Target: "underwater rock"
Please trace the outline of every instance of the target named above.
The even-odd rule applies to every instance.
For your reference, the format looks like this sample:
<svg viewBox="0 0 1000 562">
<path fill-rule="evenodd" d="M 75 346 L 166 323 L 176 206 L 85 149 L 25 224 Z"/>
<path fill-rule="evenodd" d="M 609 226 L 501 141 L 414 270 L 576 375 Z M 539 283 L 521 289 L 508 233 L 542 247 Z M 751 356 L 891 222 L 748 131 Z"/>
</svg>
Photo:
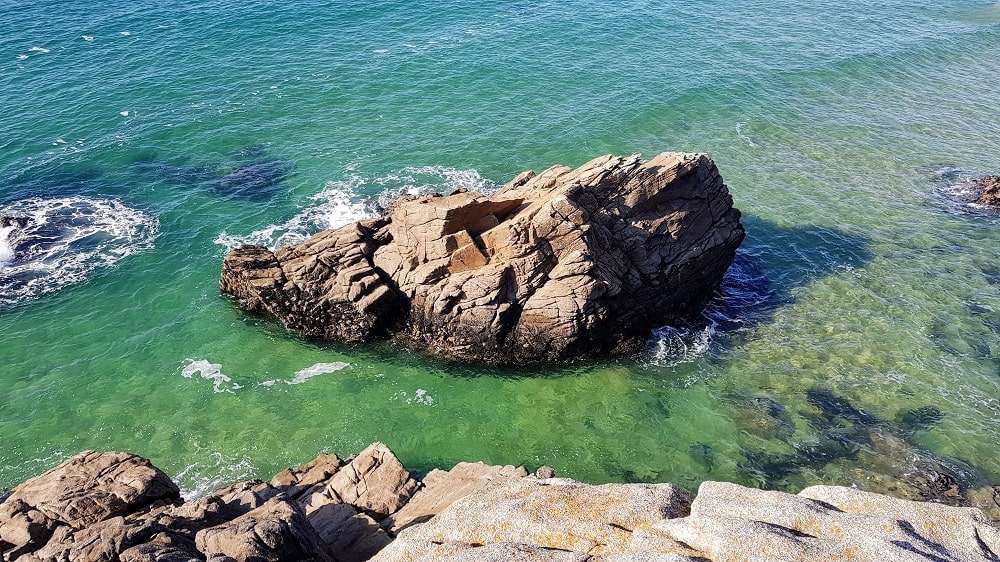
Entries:
<svg viewBox="0 0 1000 562">
<path fill-rule="evenodd" d="M 264 160 L 238 166 L 221 177 L 216 184 L 216 189 L 226 194 L 253 197 L 267 196 L 274 193 L 282 182 L 290 175 L 292 167 L 288 162 L 281 160 Z"/>
<path fill-rule="evenodd" d="M 394 332 L 398 339 L 450 359 L 492 364 L 519 364 L 601 357 L 643 349 L 653 329 L 695 312 L 719 285 L 746 233 L 717 168 L 708 155 L 664 152 L 646 163 L 637 156 L 602 156 L 576 169 L 557 165 L 539 174 L 524 172 L 492 195 L 460 191 L 448 196 L 407 196 L 392 204 L 383 217 L 321 233 L 302 244 L 271 251 L 258 245 L 235 248 L 225 259 L 219 287 L 246 311 L 268 313 L 302 335 L 342 341 L 368 340 Z"/>
<path fill-rule="evenodd" d="M 937 424 L 943 419 L 944 415 L 940 409 L 934 406 L 924 406 L 915 409 L 900 411 L 896 417 L 896 423 L 902 427 L 904 431 L 910 433 L 927 429 Z"/>
</svg>

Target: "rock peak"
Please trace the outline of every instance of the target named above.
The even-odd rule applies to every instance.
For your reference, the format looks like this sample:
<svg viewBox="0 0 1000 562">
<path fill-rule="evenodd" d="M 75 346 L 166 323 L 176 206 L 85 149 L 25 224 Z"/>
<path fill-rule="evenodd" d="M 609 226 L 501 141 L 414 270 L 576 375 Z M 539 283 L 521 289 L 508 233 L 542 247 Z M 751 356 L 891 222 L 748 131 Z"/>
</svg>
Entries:
<svg viewBox="0 0 1000 562">
<path fill-rule="evenodd" d="M 271 251 L 257 245 L 236 248 L 225 258 L 220 285 L 223 293 L 236 298 L 244 311 L 270 313 L 300 335 L 351 342 L 392 335 L 449 359 L 500 364 L 520 364 L 607 356 L 641 349 L 653 329 L 697 310 L 719 285 L 746 233 L 715 163 L 705 154 L 664 152 L 645 162 L 638 156 L 601 156 L 579 167 L 554 166 L 540 173 L 523 172 L 492 195 L 461 191 L 445 196 L 436 195 L 401 197 L 380 217 L 320 233 L 301 244 Z"/>
</svg>

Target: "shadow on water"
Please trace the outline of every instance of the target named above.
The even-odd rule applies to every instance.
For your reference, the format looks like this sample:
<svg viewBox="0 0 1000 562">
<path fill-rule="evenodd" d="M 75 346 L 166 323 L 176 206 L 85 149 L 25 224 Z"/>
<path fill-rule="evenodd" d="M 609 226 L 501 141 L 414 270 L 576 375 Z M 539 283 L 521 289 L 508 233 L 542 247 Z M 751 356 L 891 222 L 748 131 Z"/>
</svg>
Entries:
<svg viewBox="0 0 1000 562">
<path fill-rule="evenodd" d="M 653 368 L 671 366 L 701 358 L 722 359 L 754 328 L 769 322 L 777 310 L 793 302 L 793 291 L 824 276 L 864 266 L 872 257 L 868 239 L 831 228 L 818 226 L 784 227 L 758 217 L 744 216 L 741 221 L 748 233 L 716 294 L 696 317 L 654 330 L 646 362 Z"/>
</svg>

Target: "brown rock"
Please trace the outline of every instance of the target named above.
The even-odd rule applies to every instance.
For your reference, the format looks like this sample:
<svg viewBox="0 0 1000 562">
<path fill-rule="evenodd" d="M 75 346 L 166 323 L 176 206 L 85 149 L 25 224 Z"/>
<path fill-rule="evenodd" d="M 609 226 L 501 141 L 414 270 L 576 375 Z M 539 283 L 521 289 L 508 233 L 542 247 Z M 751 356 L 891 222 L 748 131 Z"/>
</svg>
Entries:
<svg viewBox="0 0 1000 562">
<path fill-rule="evenodd" d="M 339 562 L 359 562 L 369 559 L 393 540 L 379 525 L 376 521 L 367 515 L 360 513 L 350 504 L 325 504 L 308 515 L 308 519 L 326 545 L 328 552 L 332 552 Z"/>
<path fill-rule="evenodd" d="M 523 173 L 491 196 L 462 191 L 448 196 L 409 196 L 396 201 L 381 218 L 318 234 L 305 243 L 274 251 L 252 246 L 235 249 L 224 260 L 221 291 L 238 299 L 243 310 L 269 313 L 302 335 L 354 342 L 378 337 L 397 327 L 399 338 L 449 358 L 497 364 L 563 360 L 627 352 L 642 347 L 653 329 L 694 311 L 717 288 L 745 234 L 724 183 L 711 159 L 705 154 L 663 153 L 645 163 L 638 157 L 600 156 L 575 170 L 558 165 L 539 174 Z"/>
<path fill-rule="evenodd" d="M 995 207 L 1000 207 L 1000 176 L 993 176 L 982 177 L 974 182 L 983 189 L 975 202 L 983 205 Z"/>
<path fill-rule="evenodd" d="M 405 504 L 420 485 L 403 466 L 391 450 L 382 443 L 374 443 L 356 456 L 338 470 L 321 489 L 313 488 L 314 492 L 310 495 L 304 494 L 301 499 L 309 514 L 327 503 L 343 503 L 350 504 L 377 520 L 381 520 L 397 511 Z"/>
<path fill-rule="evenodd" d="M 272 486 L 296 500 L 317 485 L 327 482 L 339 469 L 345 463 L 336 455 L 322 452 L 317 458 L 304 465 L 287 469 L 274 476 L 271 481 Z"/>
<path fill-rule="evenodd" d="M 223 556 L 237 561 L 274 562 L 286 560 L 331 562 L 332 558 L 326 554 L 324 545 L 299 505 L 279 496 L 269 500 L 262 506 L 230 522 L 203 530 L 197 533 L 195 540 L 198 550 L 208 558 Z"/>
<path fill-rule="evenodd" d="M 423 487 L 415 493 L 408 503 L 397 512 L 383 521 L 382 526 L 394 536 L 410 525 L 423 523 L 442 511 L 456 501 L 471 494 L 490 483 L 527 477 L 527 472 L 524 467 L 502 466 L 490 466 L 483 463 L 463 463 L 458 464 L 449 471 L 433 470 L 422 479 Z"/>
<path fill-rule="evenodd" d="M 8 559 L 38 549 L 46 543 L 58 527 L 65 526 L 75 529 L 81 529 L 108 519 L 137 512 L 159 501 L 179 500 L 179 489 L 164 473 L 150 464 L 148 460 L 127 453 L 100 453 L 86 450 L 43 474 L 20 484 L 0 506 L 0 550 Z"/>
</svg>

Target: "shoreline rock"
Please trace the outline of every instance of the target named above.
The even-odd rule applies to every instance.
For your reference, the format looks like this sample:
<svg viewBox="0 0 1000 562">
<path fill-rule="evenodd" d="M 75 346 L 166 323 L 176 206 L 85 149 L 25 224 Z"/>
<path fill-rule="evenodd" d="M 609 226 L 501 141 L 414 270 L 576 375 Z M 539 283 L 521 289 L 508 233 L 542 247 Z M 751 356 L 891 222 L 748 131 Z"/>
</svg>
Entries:
<svg viewBox="0 0 1000 562">
<path fill-rule="evenodd" d="M 483 560 L 608 562 L 643 561 L 679 562 L 851 560 L 872 561 L 994 561 L 1000 558 L 1000 531 L 981 510 L 899 499 L 846 487 L 812 486 L 795 495 L 720 482 L 702 482 L 696 497 L 672 484 L 585 484 L 556 476 L 549 466 L 530 474 L 522 467 L 461 463 L 448 471 L 434 470 L 422 477 L 408 472 L 385 444 L 375 443 L 347 460 L 325 452 L 306 464 L 279 472 L 268 484 L 258 479 L 236 483 L 185 503 L 175 484 L 145 459 L 124 453 L 84 452 L 0 496 L 0 554 L 5 561 L 139 562 L 144 561 L 352 561 Z"/>
<path fill-rule="evenodd" d="M 224 261 L 219 288 L 247 312 L 271 315 L 302 336 L 346 342 L 361 342 L 390 336 L 448 359 L 497 365 L 563 361 L 627 353 L 643 348 L 653 329 L 695 312 L 717 289 L 745 234 L 730 194 L 711 158 L 704 154 L 665 152 L 646 162 L 637 156 L 602 156 L 576 169 L 556 165 L 539 174 L 525 171 L 492 195 L 460 191 L 447 196 L 410 196 L 399 199 L 382 216 L 320 233 L 303 243 L 271 251 L 261 246 L 243 246 L 230 252 Z"/>
</svg>

